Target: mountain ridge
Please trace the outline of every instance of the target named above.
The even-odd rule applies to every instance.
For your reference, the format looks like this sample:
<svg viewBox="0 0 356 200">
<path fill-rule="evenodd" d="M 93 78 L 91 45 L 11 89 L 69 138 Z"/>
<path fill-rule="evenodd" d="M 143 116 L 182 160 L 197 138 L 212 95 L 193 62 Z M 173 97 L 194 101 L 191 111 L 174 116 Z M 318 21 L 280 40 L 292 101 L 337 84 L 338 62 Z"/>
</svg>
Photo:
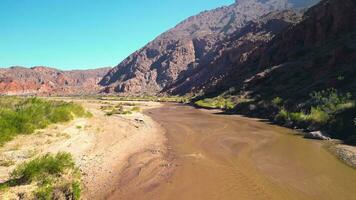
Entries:
<svg viewBox="0 0 356 200">
<path fill-rule="evenodd" d="M 259 17 L 276 10 L 285 10 L 287 7 L 285 0 L 276 1 L 272 0 L 262 2 L 254 0 L 252 1 L 238 1 L 230 6 L 226 6 L 211 10 L 202 12 L 183 21 L 173 28 L 162 34 L 142 48 L 132 54 L 114 68 L 101 80 L 99 84 L 106 88 L 104 92 L 110 93 L 114 92 L 118 93 L 135 94 L 145 93 L 156 94 L 175 82 L 180 74 L 192 68 L 196 65 L 202 62 L 210 62 L 213 56 L 209 54 L 223 39 L 239 30 L 246 24 L 251 21 L 257 20 Z"/>
<path fill-rule="evenodd" d="M 37 66 L 29 68 L 17 66 L 6 68 L 0 68 L 0 94 L 5 95 L 45 95 L 43 96 L 52 95 L 75 95 L 94 94 L 101 90 L 97 83 L 101 80 L 101 78 L 112 68 L 108 67 L 86 70 L 68 70 L 70 71 L 59 70 L 54 68 L 41 66 Z"/>
</svg>

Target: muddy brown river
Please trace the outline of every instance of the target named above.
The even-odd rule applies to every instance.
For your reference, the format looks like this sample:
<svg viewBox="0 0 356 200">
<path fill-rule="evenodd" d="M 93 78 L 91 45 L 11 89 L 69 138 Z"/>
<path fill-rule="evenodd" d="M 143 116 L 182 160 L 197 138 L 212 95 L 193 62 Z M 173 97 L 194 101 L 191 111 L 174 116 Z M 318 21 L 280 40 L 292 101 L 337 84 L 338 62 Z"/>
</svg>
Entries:
<svg viewBox="0 0 356 200">
<path fill-rule="evenodd" d="M 339 161 L 322 146 L 322 142 L 304 139 L 297 135 L 291 130 L 244 117 L 224 115 L 198 110 L 188 106 L 170 104 L 160 108 L 151 110 L 146 113 L 162 125 L 166 132 L 168 139 L 168 144 L 174 156 L 173 164 L 174 169 L 170 176 L 165 180 L 155 184 L 149 189 L 134 192 L 130 199 L 165 200 L 230 200 L 280 199 L 327 200 L 356 200 L 356 171 Z M 144 174 L 139 179 L 147 179 Z"/>
</svg>

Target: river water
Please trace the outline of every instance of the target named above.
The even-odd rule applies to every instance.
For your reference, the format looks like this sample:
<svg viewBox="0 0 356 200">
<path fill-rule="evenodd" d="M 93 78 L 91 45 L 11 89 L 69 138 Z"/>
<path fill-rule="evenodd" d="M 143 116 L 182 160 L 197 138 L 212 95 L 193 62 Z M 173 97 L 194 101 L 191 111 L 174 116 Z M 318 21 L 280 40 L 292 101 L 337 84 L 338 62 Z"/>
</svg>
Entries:
<svg viewBox="0 0 356 200">
<path fill-rule="evenodd" d="M 225 115 L 199 110 L 187 106 L 168 104 L 161 108 L 151 110 L 146 113 L 163 126 L 167 133 L 168 143 L 174 156 L 174 171 L 169 178 L 148 191 L 137 192 L 133 199 L 178 200 L 236 200 L 279 199 L 284 200 L 289 199 L 356 200 L 356 170 L 342 163 L 322 147 L 323 142 L 304 139 L 296 135 L 292 130 L 272 125 L 252 119 L 230 115 Z"/>
</svg>

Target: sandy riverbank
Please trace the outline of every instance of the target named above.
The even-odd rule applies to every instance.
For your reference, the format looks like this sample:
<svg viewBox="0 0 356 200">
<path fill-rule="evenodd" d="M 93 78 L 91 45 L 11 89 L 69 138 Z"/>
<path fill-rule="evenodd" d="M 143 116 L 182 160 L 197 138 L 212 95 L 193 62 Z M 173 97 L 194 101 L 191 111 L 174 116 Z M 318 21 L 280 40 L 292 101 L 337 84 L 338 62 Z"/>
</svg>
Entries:
<svg viewBox="0 0 356 200">
<path fill-rule="evenodd" d="M 139 155 L 140 159 L 139 163 L 135 163 L 135 166 L 144 164 L 153 160 L 160 163 L 164 162 L 163 156 L 166 151 L 164 144 L 165 142 L 164 132 L 159 125 L 149 117 L 139 112 L 127 115 L 118 115 L 106 116 L 104 111 L 100 110 L 100 106 L 120 103 L 115 101 L 84 100 L 70 99 L 65 98 L 68 101 L 74 101 L 80 103 L 93 114 L 92 118 L 84 118 L 76 119 L 68 123 L 53 125 L 32 135 L 20 136 L 0 148 L 0 160 L 6 161 L 6 165 L 0 166 L 0 182 L 6 181 L 9 177 L 9 173 L 20 163 L 42 154 L 63 151 L 71 153 L 75 159 L 77 166 L 81 169 L 84 186 L 84 199 L 104 199 L 109 197 L 122 181 L 122 174 L 127 172 L 134 159 Z M 0 195 L 1 199 L 10 199 L 15 197 L 18 193 L 31 191 L 32 187 L 19 187 L 11 189 Z M 160 103 L 146 102 L 133 102 L 142 110 L 159 107 Z"/>
</svg>

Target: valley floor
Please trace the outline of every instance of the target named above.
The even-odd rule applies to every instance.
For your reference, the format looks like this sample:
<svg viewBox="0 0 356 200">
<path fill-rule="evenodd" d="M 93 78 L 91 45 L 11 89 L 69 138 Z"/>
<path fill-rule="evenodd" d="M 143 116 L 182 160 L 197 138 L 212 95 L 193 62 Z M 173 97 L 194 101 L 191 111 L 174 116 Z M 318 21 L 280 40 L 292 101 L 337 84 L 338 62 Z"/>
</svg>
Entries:
<svg viewBox="0 0 356 200">
<path fill-rule="evenodd" d="M 164 145 L 165 139 L 160 126 L 149 117 L 144 115 L 140 112 L 136 112 L 126 115 L 116 115 L 108 116 L 100 107 L 117 104 L 120 102 L 110 101 L 84 100 L 68 99 L 64 98 L 65 101 L 73 101 L 81 104 L 89 110 L 94 116 L 90 118 L 80 118 L 68 123 L 53 125 L 32 135 L 28 135 L 20 136 L 0 148 L 0 159 L 3 163 L 0 166 L 0 182 L 6 181 L 9 177 L 9 173 L 14 169 L 17 164 L 30 159 L 38 155 L 47 153 L 68 152 L 72 154 L 81 172 L 84 185 L 84 199 L 105 199 L 112 191 L 117 189 L 120 181 L 120 171 L 122 171 L 130 165 L 130 158 L 134 155 L 140 158 L 139 166 L 154 160 L 164 164 L 163 155 L 166 151 Z M 16 198 L 17 194 L 27 190 L 31 190 L 31 186 L 21 186 L 12 188 L 8 191 L 0 195 L 0 199 L 9 199 Z M 137 101 L 136 105 L 143 109 L 158 107 L 160 103 L 138 103 Z"/>
<path fill-rule="evenodd" d="M 82 104 L 94 115 L 90 118 L 80 118 L 68 123 L 53 125 L 32 135 L 20 136 L 0 148 L 0 182 L 6 181 L 10 173 L 16 165 L 40 154 L 64 151 L 72 154 L 81 172 L 84 186 L 83 199 L 208 199 L 348 199 L 353 199 L 356 180 L 356 170 L 339 161 L 323 147 L 325 143 L 321 141 L 307 140 L 295 135 L 294 131 L 255 120 L 237 116 L 221 115 L 216 111 L 201 110 L 178 104 L 164 104 L 149 102 L 121 102 L 112 100 L 78 99 L 60 98 L 66 101 L 72 101 Z M 1 195 L 0 199 L 14 199 L 19 192 L 31 190 L 31 185 L 13 187 Z M 124 114 L 105 111 L 106 107 L 113 107 L 123 105 L 131 110 L 135 107 L 140 107 L 140 111 Z M 335 150 L 350 156 L 351 149 L 347 146 L 341 146 Z"/>
</svg>

